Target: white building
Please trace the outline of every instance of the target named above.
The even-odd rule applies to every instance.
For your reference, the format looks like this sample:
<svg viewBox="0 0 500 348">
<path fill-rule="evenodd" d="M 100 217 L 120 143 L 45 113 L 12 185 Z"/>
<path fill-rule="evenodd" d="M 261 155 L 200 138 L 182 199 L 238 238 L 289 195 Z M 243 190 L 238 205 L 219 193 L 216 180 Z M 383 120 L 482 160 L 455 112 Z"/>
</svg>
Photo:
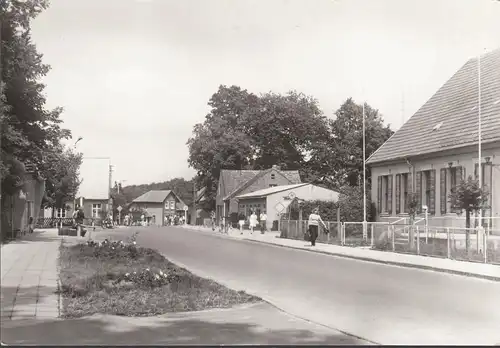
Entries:
<svg viewBox="0 0 500 348">
<path fill-rule="evenodd" d="M 295 197 L 304 200 L 338 201 L 339 193 L 334 191 L 310 184 L 305 183 L 286 185 L 272 187 L 244 194 L 236 197 L 238 201 L 238 212 L 243 214 L 248 218 L 252 211 L 256 211 L 258 217 L 262 211 L 265 211 L 267 216 L 267 228 L 271 229 L 273 221 L 278 220 L 281 213 L 284 213 L 289 205 Z"/>
</svg>

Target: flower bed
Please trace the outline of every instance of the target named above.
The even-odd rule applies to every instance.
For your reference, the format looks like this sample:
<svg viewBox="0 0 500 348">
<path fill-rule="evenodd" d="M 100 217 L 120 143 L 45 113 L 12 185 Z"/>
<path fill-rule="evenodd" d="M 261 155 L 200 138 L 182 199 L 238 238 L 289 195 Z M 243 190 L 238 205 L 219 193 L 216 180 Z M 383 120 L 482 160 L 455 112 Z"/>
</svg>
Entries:
<svg viewBox="0 0 500 348">
<path fill-rule="evenodd" d="M 117 241 L 105 240 L 101 242 L 93 241 L 71 246 L 61 245 L 60 267 L 61 289 L 63 296 L 63 305 L 62 312 L 64 317 L 78 317 L 100 313 L 130 316 L 148 316 L 172 312 L 201 310 L 211 308 L 227 308 L 237 304 L 260 301 L 260 299 L 241 291 L 239 292 L 229 289 L 211 280 L 201 278 L 170 262 L 155 250 L 138 246 L 136 242 L 137 234 L 128 241 Z"/>
</svg>

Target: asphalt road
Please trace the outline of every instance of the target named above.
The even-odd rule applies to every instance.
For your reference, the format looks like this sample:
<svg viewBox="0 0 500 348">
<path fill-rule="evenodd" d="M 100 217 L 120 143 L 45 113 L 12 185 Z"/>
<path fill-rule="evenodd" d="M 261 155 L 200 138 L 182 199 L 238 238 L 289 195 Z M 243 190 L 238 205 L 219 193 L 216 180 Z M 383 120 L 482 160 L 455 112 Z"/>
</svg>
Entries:
<svg viewBox="0 0 500 348">
<path fill-rule="evenodd" d="M 244 290 L 271 302 L 288 313 L 353 334 L 376 343 L 387 344 L 483 344 L 490 345 L 500 343 L 500 282 L 496 282 L 436 272 L 366 262 L 222 237 L 210 233 L 172 227 L 158 228 L 140 228 L 114 230 L 111 235 L 130 235 L 136 231 L 140 231 L 137 241 L 140 245 L 157 249 L 172 261 L 187 268 L 198 275 L 212 278 L 236 290 Z"/>
</svg>

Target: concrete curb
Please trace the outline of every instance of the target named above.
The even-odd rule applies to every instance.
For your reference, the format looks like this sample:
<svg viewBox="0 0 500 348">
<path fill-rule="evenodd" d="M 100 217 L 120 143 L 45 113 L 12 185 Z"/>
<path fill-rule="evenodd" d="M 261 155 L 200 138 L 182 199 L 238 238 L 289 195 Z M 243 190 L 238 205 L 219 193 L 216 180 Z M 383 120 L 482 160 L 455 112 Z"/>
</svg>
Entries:
<svg viewBox="0 0 500 348">
<path fill-rule="evenodd" d="M 452 274 L 471 277 L 493 281 L 500 282 L 500 277 L 497 277 L 462 271 L 453 270 L 423 265 L 411 264 L 411 263 L 380 260 L 372 258 L 348 255 L 339 253 L 328 252 L 320 250 L 314 249 L 305 249 L 298 247 L 272 243 L 256 240 L 246 238 L 242 238 L 242 240 L 263 244 L 270 245 L 292 249 L 305 251 L 346 258 L 389 265 L 420 269 Z"/>
</svg>

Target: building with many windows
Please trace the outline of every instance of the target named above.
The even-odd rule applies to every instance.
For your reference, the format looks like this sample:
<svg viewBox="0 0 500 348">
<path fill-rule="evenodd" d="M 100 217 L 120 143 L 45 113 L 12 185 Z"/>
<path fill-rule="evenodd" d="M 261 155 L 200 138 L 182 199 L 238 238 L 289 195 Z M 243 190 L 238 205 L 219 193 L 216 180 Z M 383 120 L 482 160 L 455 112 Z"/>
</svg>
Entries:
<svg viewBox="0 0 500 348">
<path fill-rule="evenodd" d="M 427 206 L 430 217 L 430 224 L 436 226 L 464 226 L 466 222 L 458 217 L 449 200 L 449 196 L 459 181 L 471 175 L 478 180 L 480 174 L 488 193 L 487 202 L 488 208 L 481 213 L 485 217 L 491 217 L 490 222 L 495 229 L 500 229 L 500 48 L 481 57 L 481 86 L 482 152 L 480 161 L 478 156 L 478 128 L 479 102 L 478 59 L 470 59 L 388 140 L 366 160 L 371 169 L 372 185 L 371 195 L 377 206 L 377 217 L 379 221 L 390 220 L 408 216 L 408 194 L 416 191 L 419 203 L 419 214 L 423 213 L 422 206 Z"/>
</svg>

